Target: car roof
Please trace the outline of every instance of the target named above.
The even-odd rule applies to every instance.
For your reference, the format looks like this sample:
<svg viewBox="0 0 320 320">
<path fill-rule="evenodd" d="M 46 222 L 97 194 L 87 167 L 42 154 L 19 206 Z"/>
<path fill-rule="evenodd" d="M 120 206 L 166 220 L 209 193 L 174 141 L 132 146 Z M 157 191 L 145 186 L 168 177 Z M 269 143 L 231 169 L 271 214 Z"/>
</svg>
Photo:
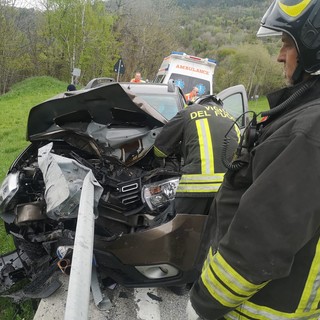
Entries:
<svg viewBox="0 0 320 320">
<path fill-rule="evenodd" d="M 85 89 L 88 89 L 98 87 L 105 84 L 112 82 L 115 82 L 115 80 L 114 78 L 106 77 L 103 77 L 99 78 L 95 78 L 88 82 L 88 83 L 85 87 Z"/>
<path fill-rule="evenodd" d="M 124 82 L 120 82 L 120 85 L 123 87 L 136 93 L 148 93 L 169 94 L 177 94 L 179 91 L 179 87 L 172 85 L 168 84 L 150 83 L 138 83 Z"/>
<path fill-rule="evenodd" d="M 168 84 L 156 83 L 143 83 L 121 82 L 117 82 L 124 88 L 130 90 L 138 94 L 142 93 L 146 94 L 147 93 L 175 95 L 177 93 L 184 97 L 182 90 L 178 86 L 174 85 L 174 81 L 170 81 Z M 103 86 L 116 81 L 112 78 L 95 78 L 90 81 L 84 88 L 85 90 Z"/>
</svg>

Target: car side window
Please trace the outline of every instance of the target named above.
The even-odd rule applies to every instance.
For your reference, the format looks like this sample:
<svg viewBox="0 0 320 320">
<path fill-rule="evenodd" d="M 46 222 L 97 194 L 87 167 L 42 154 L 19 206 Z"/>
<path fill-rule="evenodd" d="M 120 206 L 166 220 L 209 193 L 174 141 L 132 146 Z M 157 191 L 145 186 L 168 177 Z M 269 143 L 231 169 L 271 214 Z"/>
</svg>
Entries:
<svg viewBox="0 0 320 320">
<path fill-rule="evenodd" d="M 243 113 L 244 112 L 243 107 L 242 95 L 239 93 L 237 93 L 230 96 L 223 100 L 223 108 L 229 112 L 235 119 L 239 118 Z M 241 117 L 237 122 L 240 127 L 243 127 L 244 125 L 243 121 L 244 121 L 243 117 Z"/>
<path fill-rule="evenodd" d="M 242 129 L 246 127 L 249 122 L 248 109 L 249 111 L 247 94 L 244 86 L 242 84 L 227 88 L 217 94 L 217 97 L 222 100 L 223 104 L 223 108 L 227 110 L 237 121 L 238 126 Z"/>
</svg>

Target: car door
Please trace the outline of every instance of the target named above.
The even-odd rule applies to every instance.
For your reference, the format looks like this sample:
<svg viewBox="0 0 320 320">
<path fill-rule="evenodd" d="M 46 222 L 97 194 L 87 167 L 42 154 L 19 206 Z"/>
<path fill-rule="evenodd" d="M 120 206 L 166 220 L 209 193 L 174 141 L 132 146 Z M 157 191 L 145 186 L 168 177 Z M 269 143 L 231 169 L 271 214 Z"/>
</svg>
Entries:
<svg viewBox="0 0 320 320">
<path fill-rule="evenodd" d="M 223 104 L 223 108 L 227 110 L 236 120 L 238 124 L 241 131 L 246 127 L 249 121 L 248 106 L 248 100 L 246 91 L 244 86 L 240 84 L 226 89 L 217 94 L 217 97 L 222 100 Z"/>
</svg>

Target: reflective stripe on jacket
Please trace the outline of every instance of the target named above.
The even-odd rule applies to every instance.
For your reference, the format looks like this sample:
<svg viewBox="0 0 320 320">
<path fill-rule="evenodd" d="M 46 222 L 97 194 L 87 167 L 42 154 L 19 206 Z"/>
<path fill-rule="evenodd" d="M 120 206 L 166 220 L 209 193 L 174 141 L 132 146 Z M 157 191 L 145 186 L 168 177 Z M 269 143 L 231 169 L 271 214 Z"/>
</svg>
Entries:
<svg viewBox="0 0 320 320">
<path fill-rule="evenodd" d="M 315 285 L 315 281 L 320 278 L 319 262 L 320 256 L 320 246 L 318 242 L 316 255 L 313 260 L 312 266 L 309 273 L 299 305 L 294 312 L 288 312 L 278 311 L 261 304 L 248 301 L 251 297 L 268 284 L 269 280 L 259 285 L 249 282 L 230 265 L 224 259 L 218 251 L 214 256 L 211 249 L 204 264 L 201 277 L 202 282 L 212 297 L 218 301 L 219 303 L 227 308 L 236 308 L 224 316 L 225 319 L 236 320 L 240 319 L 271 320 L 288 320 L 319 319 L 320 315 L 320 309 L 318 309 L 319 299 L 319 284 Z"/>
<path fill-rule="evenodd" d="M 224 174 L 223 173 L 217 174 L 211 174 L 213 175 L 207 174 L 185 174 L 181 177 L 177 191 L 177 193 L 213 193 L 217 192 L 220 187 L 221 183 L 222 183 Z"/>
</svg>

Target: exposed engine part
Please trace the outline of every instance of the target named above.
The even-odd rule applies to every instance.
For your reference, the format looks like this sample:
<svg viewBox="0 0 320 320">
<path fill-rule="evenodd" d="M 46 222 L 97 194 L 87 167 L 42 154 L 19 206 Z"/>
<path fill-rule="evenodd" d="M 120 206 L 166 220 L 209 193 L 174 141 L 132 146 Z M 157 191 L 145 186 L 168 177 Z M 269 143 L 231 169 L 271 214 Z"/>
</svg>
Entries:
<svg viewBox="0 0 320 320">
<path fill-rule="evenodd" d="M 61 271 L 67 275 L 70 275 L 71 269 L 71 261 L 68 259 L 62 259 L 60 260 L 59 260 L 57 264 Z"/>
<path fill-rule="evenodd" d="M 21 250 L 17 250 L 6 255 L 0 257 L 0 293 L 5 291 L 11 287 L 14 283 L 20 279 L 26 277 L 24 267 L 25 263 L 29 261 L 28 256 Z"/>
<path fill-rule="evenodd" d="M 27 204 L 18 204 L 16 207 L 16 218 L 15 223 L 18 225 L 23 225 L 24 223 L 38 221 L 46 219 L 46 216 L 44 212 L 44 206 L 45 208 L 44 202 L 38 202 L 35 202 Z"/>
</svg>

